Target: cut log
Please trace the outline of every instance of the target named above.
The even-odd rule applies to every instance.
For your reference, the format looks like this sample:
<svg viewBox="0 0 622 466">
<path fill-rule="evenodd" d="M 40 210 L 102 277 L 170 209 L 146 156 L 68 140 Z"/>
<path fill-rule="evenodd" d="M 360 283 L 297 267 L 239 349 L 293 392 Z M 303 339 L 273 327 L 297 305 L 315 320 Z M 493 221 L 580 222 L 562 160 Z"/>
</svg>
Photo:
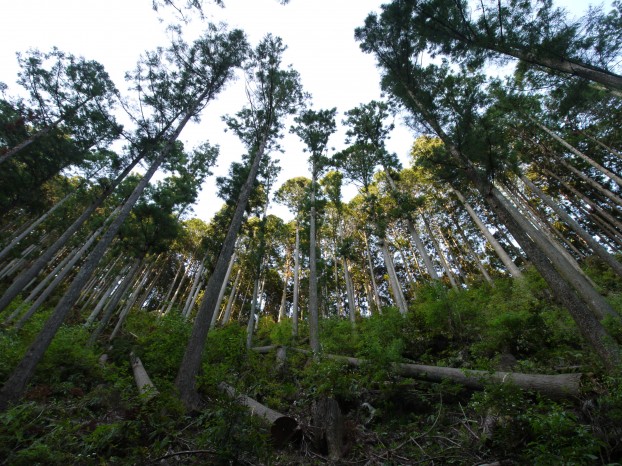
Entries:
<svg viewBox="0 0 622 466">
<path fill-rule="evenodd" d="M 502 383 L 512 383 L 522 389 L 533 390 L 553 398 L 565 398 L 579 396 L 582 373 L 548 375 L 544 374 L 525 374 L 513 372 L 505 372 L 501 371 L 491 372 L 486 371 L 422 365 L 402 363 L 394 363 L 393 368 L 399 375 L 432 382 L 441 382 L 445 379 L 472 389 L 483 389 L 489 382 Z M 327 354 L 323 354 L 326 358 L 344 362 L 355 367 L 359 367 L 369 361 L 357 358 Z M 291 347 L 291 350 L 308 354 L 313 354 L 309 351 Z"/>
<path fill-rule="evenodd" d="M 300 431 L 298 423 L 294 418 L 280 413 L 260 403 L 254 399 L 242 394 L 238 394 L 233 387 L 221 381 L 219 388 L 231 397 L 236 399 L 241 404 L 249 408 L 252 415 L 260 417 L 266 420 L 270 425 L 271 438 L 274 445 L 277 447 L 283 446 L 294 438 Z"/>
<path fill-rule="evenodd" d="M 157 389 L 150 379 L 140 359 L 132 352 L 130 355 L 130 359 L 135 380 L 138 389 L 140 394 L 145 396 L 148 401 L 159 393 Z"/>
</svg>

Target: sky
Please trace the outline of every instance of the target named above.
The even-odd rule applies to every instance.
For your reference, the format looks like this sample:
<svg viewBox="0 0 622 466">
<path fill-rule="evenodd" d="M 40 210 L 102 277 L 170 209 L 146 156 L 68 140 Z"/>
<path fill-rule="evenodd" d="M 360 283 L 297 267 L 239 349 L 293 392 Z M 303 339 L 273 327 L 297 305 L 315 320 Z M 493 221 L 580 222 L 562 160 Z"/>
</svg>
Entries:
<svg viewBox="0 0 622 466">
<path fill-rule="evenodd" d="M 353 37 L 354 28 L 362 25 L 368 13 L 378 10 L 382 0 L 291 0 L 285 7 L 276 0 L 225 0 L 225 9 L 205 2 L 206 21 L 225 22 L 230 26 L 244 29 L 252 45 L 256 44 L 269 32 L 282 38 L 288 49 L 284 55 L 283 63 L 292 65 L 300 74 L 304 90 L 312 95 L 312 108 L 319 109 L 338 108 L 338 123 L 343 119 L 344 112 L 370 100 L 380 99 L 379 74 L 372 56 L 362 53 Z M 124 74 L 134 68 L 142 52 L 168 45 L 166 27 L 173 19 L 165 11 L 153 12 L 150 0 L 0 0 L 0 80 L 9 86 L 8 95 L 17 95 L 20 89 L 16 83 L 18 69 L 15 53 L 33 48 L 46 51 L 55 46 L 65 52 L 101 62 L 123 95 L 131 95 L 126 89 Z M 186 128 L 180 137 L 188 150 L 206 140 L 220 146 L 220 156 L 213 176 L 205 182 L 193 214 L 207 222 L 223 203 L 215 194 L 215 177 L 227 173 L 231 161 L 240 160 L 245 148 L 231 132 L 227 132 L 220 116 L 237 112 L 245 103 L 243 80 L 237 79 L 205 111 L 200 123 Z M 286 135 L 282 145 L 284 153 L 272 155 L 280 160 L 281 170 L 277 185 L 294 176 L 309 176 L 307 154 L 303 153 L 303 145 L 295 135 Z M 397 154 L 403 165 L 407 166 L 409 150 L 415 137 L 398 116 L 394 121 L 396 128 L 387 144 L 388 150 Z M 183 27 L 187 42 L 197 37 L 205 25 L 196 20 Z M 587 8 L 587 3 L 580 0 L 557 2 L 577 15 Z M 337 150 L 344 149 L 345 131 L 341 127 L 328 143 Z M 285 208 L 272 204 L 271 212 L 285 218 L 291 217 Z M 346 199 L 354 194 L 355 189 L 351 187 L 343 192 Z"/>
</svg>

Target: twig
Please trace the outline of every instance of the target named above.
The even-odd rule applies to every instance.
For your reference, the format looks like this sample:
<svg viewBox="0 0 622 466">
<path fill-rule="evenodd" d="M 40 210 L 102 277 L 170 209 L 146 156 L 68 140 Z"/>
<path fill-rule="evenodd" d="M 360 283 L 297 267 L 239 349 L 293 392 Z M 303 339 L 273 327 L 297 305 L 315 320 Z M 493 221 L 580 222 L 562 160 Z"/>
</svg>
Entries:
<svg viewBox="0 0 622 466">
<path fill-rule="evenodd" d="M 183 451 L 171 453 L 167 454 L 153 460 L 152 463 L 168 458 L 181 455 L 205 454 L 215 454 L 217 453 L 213 450 L 185 450 L 187 451 Z"/>
</svg>

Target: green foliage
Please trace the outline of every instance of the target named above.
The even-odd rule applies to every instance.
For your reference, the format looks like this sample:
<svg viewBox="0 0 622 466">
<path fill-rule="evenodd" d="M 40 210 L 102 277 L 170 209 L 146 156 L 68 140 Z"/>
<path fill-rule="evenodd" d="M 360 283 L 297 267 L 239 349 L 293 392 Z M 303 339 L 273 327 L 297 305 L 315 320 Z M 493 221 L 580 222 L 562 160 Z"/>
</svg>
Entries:
<svg viewBox="0 0 622 466">
<path fill-rule="evenodd" d="M 183 355 L 184 346 L 188 339 L 191 331 L 191 325 L 178 312 L 171 312 L 160 318 L 156 318 L 152 315 L 145 313 L 139 312 L 130 314 L 126 323 L 126 332 L 138 335 L 137 346 L 135 350 L 154 381 L 163 380 L 172 381 L 176 374 Z M 122 356 L 126 361 L 130 351 L 124 352 Z"/>
</svg>

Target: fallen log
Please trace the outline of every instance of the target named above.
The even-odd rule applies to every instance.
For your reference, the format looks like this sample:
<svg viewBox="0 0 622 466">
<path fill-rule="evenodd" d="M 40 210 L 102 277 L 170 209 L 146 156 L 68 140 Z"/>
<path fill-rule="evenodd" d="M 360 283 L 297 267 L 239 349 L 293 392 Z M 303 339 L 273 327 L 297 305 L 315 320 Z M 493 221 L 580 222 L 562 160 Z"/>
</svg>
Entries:
<svg viewBox="0 0 622 466">
<path fill-rule="evenodd" d="M 147 400 L 151 399 L 158 394 L 158 390 L 150 379 L 140 359 L 132 352 L 130 355 L 130 360 L 135 381 L 140 394 L 144 395 Z"/>
<path fill-rule="evenodd" d="M 487 383 L 493 382 L 500 383 L 512 383 L 524 390 L 533 390 L 553 398 L 565 398 L 579 396 L 582 373 L 560 374 L 549 375 L 543 374 L 527 374 L 499 371 L 491 372 L 480 370 L 462 369 L 402 363 L 392 363 L 393 368 L 399 375 L 432 382 L 441 382 L 445 379 L 472 389 L 483 389 Z M 333 360 L 344 362 L 354 367 L 359 367 L 369 362 L 366 360 L 344 356 L 328 354 L 322 355 Z M 310 351 L 291 347 L 290 350 L 309 354 L 314 354 Z"/>
<path fill-rule="evenodd" d="M 231 397 L 250 409 L 252 415 L 260 417 L 266 420 L 270 425 L 271 437 L 275 446 L 279 447 L 284 445 L 295 437 L 300 431 L 298 423 L 294 418 L 280 413 L 260 403 L 254 399 L 242 394 L 237 393 L 233 387 L 221 381 L 219 388 Z"/>
</svg>

